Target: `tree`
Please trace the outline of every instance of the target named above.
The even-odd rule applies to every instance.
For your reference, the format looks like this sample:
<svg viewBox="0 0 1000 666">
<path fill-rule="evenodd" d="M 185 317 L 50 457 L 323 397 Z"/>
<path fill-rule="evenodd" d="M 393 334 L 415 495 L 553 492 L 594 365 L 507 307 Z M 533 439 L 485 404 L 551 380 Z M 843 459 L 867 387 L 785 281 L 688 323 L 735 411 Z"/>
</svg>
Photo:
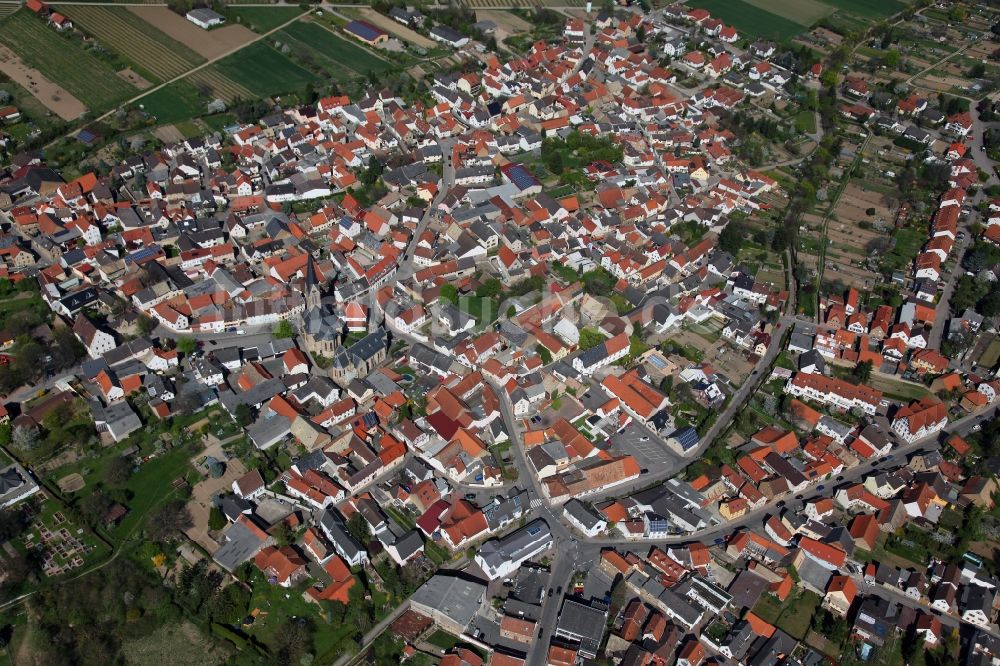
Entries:
<svg viewBox="0 0 1000 666">
<path fill-rule="evenodd" d="M 158 322 L 153 318 L 145 314 L 140 314 L 137 318 L 136 325 L 141 335 L 147 336 L 153 332 L 158 327 Z"/>
<path fill-rule="evenodd" d="M 107 494 L 101 491 L 95 491 L 81 499 L 78 506 L 80 513 L 88 523 L 93 526 L 97 526 L 101 524 L 104 518 L 115 503 Z"/>
<path fill-rule="evenodd" d="M 185 503 L 180 500 L 171 500 L 155 511 L 147 524 L 147 532 L 152 540 L 165 542 L 173 540 L 181 533 L 190 528 L 194 523 Z"/>
<path fill-rule="evenodd" d="M 293 620 L 286 621 L 277 632 L 273 653 L 277 664 L 281 666 L 290 666 L 298 664 L 306 654 L 311 654 L 313 647 L 313 641 L 314 627 L 311 620 L 305 617 L 300 617 Z"/>
<path fill-rule="evenodd" d="M 731 221 L 723 230 L 719 237 L 719 248 L 733 255 L 737 255 L 744 243 L 747 230 L 744 224 L 737 221 Z"/>
<path fill-rule="evenodd" d="M 123 486 L 131 476 L 133 464 L 123 456 L 117 456 L 110 461 L 104 473 L 104 482 L 110 486 Z"/>
<path fill-rule="evenodd" d="M 293 543 L 295 539 L 295 533 L 287 521 L 283 521 L 276 526 L 275 526 L 272 532 L 272 534 L 278 546 L 284 546 Z"/>
<path fill-rule="evenodd" d="M 291 323 L 287 320 L 281 320 L 274 328 L 272 332 L 274 337 L 281 339 L 293 338 L 295 335 L 295 330 Z"/>
<path fill-rule="evenodd" d="M 605 342 L 606 338 L 604 335 L 597 331 L 587 328 L 582 328 L 580 331 L 580 336 L 578 345 L 581 350 L 587 350 Z"/>
<path fill-rule="evenodd" d="M 196 340 L 194 338 L 187 336 L 176 339 L 176 347 L 179 352 L 187 356 L 193 354 L 198 348 Z"/>
<path fill-rule="evenodd" d="M 11 439 L 12 444 L 18 451 L 27 452 L 34 450 L 39 443 L 40 429 L 36 426 L 17 425 L 13 427 Z"/>
<path fill-rule="evenodd" d="M 249 406 L 245 404 L 239 404 L 236 409 L 235 419 L 239 425 L 244 427 L 248 425 L 252 422 L 252 412 Z"/>
<path fill-rule="evenodd" d="M 994 289 L 990 291 L 977 302 L 976 309 L 977 312 L 985 317 L 991 318 L 1000 314 L 1000 291 Z"/>
<path fill-rule="evenodd" d="M 870 380 L 873 367 L 872 361 L 866 360 L 856 365 L 851 374 L 862 384 L 867 384 Z"/>
<path fill-rule="evenodd" d="M 564 170 L 564 164 L 562 154 L 559 150 L 550 150 L 544 158 L 545 165 L 548 170 L 555 175 L 561 175 Z"/>
<path fill-rule="evenodd" d="M 546 366 L 552 362 L 552 357 L 550 351 L 546 348 L 540 344 L 535 346 L 535 350 Z"/>
<path fill-rule="evenodd" d="M 496 278 L 491 278 L 476 288 L 476 296 L 482 298 L 494 298 L 500 295 L 502 291 L 502 284 L 500 280 Z"/>
<path fill-rule="evenodd" d="M 368 523 L 364 520 L 360 514 L 356 512 L 347 521 L 346 526 L 349 533 L 354 539 L 363 545 L 368 543 L 370 536 L 370 531 Z"/>
<path fill-rule="evenodd" d="M 891 69 L 895 69 L 899 66 L 900 58 L 900 54 L 896 49 L 885 51 L 882 61 L 885 66 Z"/>
<path fill-rule="evenodd" d="M 62 369 L 71 367 L 86 354 L 86 350 L 74 334 L 71 328 L 67 327 L 60 327 L 55 330 L 53 334 L 54 345 L 51 348 L 51 354 L 53 358 L 53 363 L 57 368 Z"/>
</svg>

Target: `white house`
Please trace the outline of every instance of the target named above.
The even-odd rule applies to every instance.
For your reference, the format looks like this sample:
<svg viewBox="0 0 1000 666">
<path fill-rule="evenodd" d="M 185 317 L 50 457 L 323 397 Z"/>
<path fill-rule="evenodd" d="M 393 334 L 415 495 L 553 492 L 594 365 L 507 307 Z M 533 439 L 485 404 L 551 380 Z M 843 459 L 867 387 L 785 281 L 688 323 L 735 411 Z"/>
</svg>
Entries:
<svg viewBox="0 0 1000 666">
<path fill-rule="evenodd" d="M 491 540 L 484 542 L 474 560 L 490 580 L 509 576 L 528 560 L 539 555 L 549 549 L 554 542 L 548 525 L 544 520 L 538 519 L 529 523 L 522 528 L 500 539 Z"/>
<path fill-rule="evenodd" d="M 607 529 L 607 521 L 599 514 L 594 511 L 575 498 L 568 501 L 564 507 L 564 513 L 568 522 L 585 535 L 589 537 L 595 537 L 599 534 Z"/>
<path fill-rule="evenodd" d="M 225 17 L 210 9 L 206 8 L 198 8 L 188 12 L 185 16 L 188 20 L 197 25 L 203 29 L 207 30 L 225 23 Z"/>
</svg>

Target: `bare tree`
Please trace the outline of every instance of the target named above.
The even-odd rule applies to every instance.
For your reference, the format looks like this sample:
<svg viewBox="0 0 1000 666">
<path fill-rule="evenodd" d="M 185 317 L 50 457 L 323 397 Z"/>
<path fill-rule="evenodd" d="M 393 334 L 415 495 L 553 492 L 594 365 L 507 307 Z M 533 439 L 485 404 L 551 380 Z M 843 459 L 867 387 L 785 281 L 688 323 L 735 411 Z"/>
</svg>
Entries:
<svg viewBox="0 0 1000 666">
<path fill-rule="evenodd" d="M 18 425 L 13 428 L 11 437 L 11 441 L 14 447 L 21 451 L 30 451 L 36 448 L 39 442 L 39 438 L 40 432 L 38 426 L 28 426 Z"/>
</svg>

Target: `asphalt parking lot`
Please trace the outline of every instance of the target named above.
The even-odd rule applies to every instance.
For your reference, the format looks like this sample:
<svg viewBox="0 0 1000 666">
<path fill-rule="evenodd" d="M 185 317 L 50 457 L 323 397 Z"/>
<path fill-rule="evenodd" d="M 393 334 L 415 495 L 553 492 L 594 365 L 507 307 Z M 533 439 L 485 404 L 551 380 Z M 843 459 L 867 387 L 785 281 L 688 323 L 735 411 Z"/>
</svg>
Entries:
<svg viewBox="0 0 1000 666">
<path fill-rule="evenodd" d="M 669 449 L 658 437 L 645 429 L 635 424 L 631 424 L 622 432 L 614 436 L 611 440 L 615 447 L 623 453 L 633 455 L 639 463 L 642 468 L 655 472 L 667 465 L 676 465 L 680 463 L 682 458 Z"/>
</svg>

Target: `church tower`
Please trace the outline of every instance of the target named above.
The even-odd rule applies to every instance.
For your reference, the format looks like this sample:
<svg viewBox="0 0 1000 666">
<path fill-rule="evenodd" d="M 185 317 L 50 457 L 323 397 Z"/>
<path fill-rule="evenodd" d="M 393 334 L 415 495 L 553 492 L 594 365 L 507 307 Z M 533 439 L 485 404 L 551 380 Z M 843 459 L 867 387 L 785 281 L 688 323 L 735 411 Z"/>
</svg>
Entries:
<svg viewBox="0 0 1000 666">
<path fill-rule="evenodd" d="M 306 302 L 306 309 L 309 310 L 319 309 L 321 307 L 322 293 L 316 274 L 313 257 L 309 256 L 307 260 L 304 289 Z"/>
</svg>

